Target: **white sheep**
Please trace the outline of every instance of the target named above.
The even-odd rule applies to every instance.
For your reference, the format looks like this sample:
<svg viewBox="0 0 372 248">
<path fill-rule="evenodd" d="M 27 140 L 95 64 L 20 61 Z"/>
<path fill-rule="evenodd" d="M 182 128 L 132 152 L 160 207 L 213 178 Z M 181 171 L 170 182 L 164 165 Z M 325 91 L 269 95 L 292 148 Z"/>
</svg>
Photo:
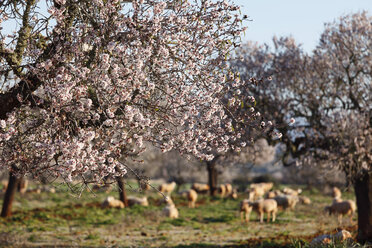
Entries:
<svg viewBox="0 0 372 248">
<path fill-rule="evenodd" d="M 190 208 L 195 208 L 195 205 L 198 195 L 196 191 L 192 189 L 191 189 L 187 192 L 188 206 Z"/>
<path fill-rule="evenodd" d="M 345 215 L 349 215 L 350 217 L 350 223 L 352 223 L 352 219 L 353 215 L 356 210 L 356 205 L 354 201 L 350 200 L 342 200 L 338 198 L 334 198 L 332 205 L 328 206 L 327 206 L 323 209 L 331 215 L 332 214 L 333 214 L 337 215 L 339 223 L 343 222 L 342 221 L 342 217 Z"/>
<path fill-rule="evenodd" d="M 299 200 L 297 196 L 289 195 L 280 195 L 273 198 L 277 203 L 279 208 L 280 207 L 283 208 L 285 210 L 289 208 L 289 209 L 293 210 L 298 201 Z"/>
<path fill-rule="evenodd" d="M 252 206 L 253 211 L 254 211 L 260 216 L 260 220 L 261 224 L 263 222 L 264 214 L 265 213 L 267 213 L 267 222 L 271 221 L 270 220 L 270 216 L 272 213 L 272 222 L 274 222 L 276 218 L 277 208 L 277 203 L 275 200 L 271 199 L 261 199 L 261 200 L 253 202 L 250 202 L 249 200 L 249 205 Z"/>
<path fill-rule="evenodd" d="M 240 211 L 241 219 L 242 223 L 244 218 L 245 220 L 245 222 L 249 222 L 249 218 L 250 214 L 252 211 L 253 207 L 249 204 L 249 200 L 247 199 L 242 201 L 241 200 L 240 207 Z"/>
<path fill-rule="evenodd" d="M 332 194 L 331 194 L 333 198 L 336 198 L 341 199 L 342 195 L 341 190 L 337 187 L 333 187 L 332 190 Z"/>
<path fill-rule="evenodd" d="M 217 187 L 218 193 L 222 196 L 220 197 L 224 197 L 226 194 L 226 186 L 223 184 L 222 184 Z"/>
<path fill-rule="evenodd" d="M 229 196 L 233 193 L 233 188 L 231 184 L 227 183 L 226 185 L 225 183 L 226 195 Z"/>
<path fill-rule="evenodd" d="M 132 196 L 129 196 L 127 199 L 129 207 L 130 206 L 136 205 L 145 206 L 149 206 L 148 200 L 146 196 L 141 198 L 136 197 Z"/>
<path fill-rule="evenodd" d="M 165 183 L 160 185 L 159 187 L 159 191 L 163 193 L 167 193 L 165 194 L 170 195 L 175 188 L 176 187 L 176 183 L 174 182 L 170 182 L 172 183 Z"/>
<path fill-rule="evenodd" d="M 302 189 L 298 189 L 296 190 L 286 187 L 282 190 L 284 194 L 289 195 L 298 196 L 301 192 L 302 194 Z"/>
<path fill-rule="evenodd" d="M 121 201 L 116 199 L 112 196 L 108 196 L 102 204 L 102 207 L 107 208 L 124 208 L 124 203 Z"/>
<path fill-rule="evenodd" d="M 273 183 L 271 182 L 264 182 L 260 183 L 255 183 L 250 185 L 250 188 L 264 188 L 262 189 L 266 192 L 265 193 L 269 191 L 273 188 Z"/>
<path fill-rule="evenodd" d="M 180 195 L 188 200 L 188 207 L 191 208 L 195 208 L 195 205 L 198 195 L 196 191 L 192 189 L 188 189 L 190 190 L 183 191 L 179 193 Z"/>
<path fill-rule="evenodd" d="M 311 203 L 311 201 L 309 197 L 304 196 L 300 196 L 299 199 L 300 203 L 306 205 L 312 204 Z"/>
<path fill-rule="evenodd" d="M 237 199 L 238 198 L 238 194 L 237 189 L 233 189 L 231 194 L 228 195 L 228 197 L 230 197 L 232 199 Z"/>
<path fill-rule="evenodd" d="M 277 196 L 282 195 L 284 194 L 279 190 L 273 190 L 275 191 L 270 191 L 266 193 L 265 198 L 267 199 L 271 199 Z"/>
<path fill-rule="evenodd" d="M 205 194 L 209 192 L 210 188 L 208 184 L 194 183 L 191 188 L 197 192 L 197 193 L 201 194 Z"/>
<path fill-rule="evenodd" d="M 167 205 L 163 208 L 162 213 L 163 211 L 163 215 L 167 216 L 166 217 L 174 219 L 179 217 L 179 213 L 172 200 L 170 197 L 166 197 L 166 199 Z"/>
<path fill-rule="evenodd" d="M 250 201 L 254 201 L 260 199 L 264 196 L 265 192 L 265 189 L 262 187 L 253 187 L 255 188 L 251 188 L 248 190 L 249 198 Z"/>
</svg>

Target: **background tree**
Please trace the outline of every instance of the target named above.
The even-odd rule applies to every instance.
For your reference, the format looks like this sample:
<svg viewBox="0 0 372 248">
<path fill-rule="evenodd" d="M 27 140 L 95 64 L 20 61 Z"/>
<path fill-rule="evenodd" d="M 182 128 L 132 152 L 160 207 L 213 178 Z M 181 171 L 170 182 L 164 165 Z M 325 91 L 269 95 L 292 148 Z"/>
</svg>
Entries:
<svg viewBox="0 0 372 248">
<path fill-rule="evenodd" d="M 301 47 L 296 44 L 292 38 L 274 38 L 274 51 L 267 45 L 260 46 L 250 43 L 237 52 L 239 59 L 231 63 L 241 72 L 244 79 L 253 74 L 259 77 L 265 77 L 272 76 L 273 80 L 270 84 L 263 83 L 260 88 L 252 89 L 260 97 L 258 103 L 263 103 L 256 107 L 264 111 L 271 109 L 272 118 L 282 123 L 291 121 L 290 116 L 295 117 L 296 122 L 291 129 L 284 125 L 278 128 L 284 135 L 280 142 L 286 143 L 287 149 L 283 162 L 289 163 L 311 158 L 314 162 L 336 166 L 345 172 L 348 179 L 354 186 L 357 200 L 358 212 L 358 240 L 362 242 L 372 239 L 372 148 L 371 144 L 372 104 L 371 84 L 372 76 L 372 17 L 365 12 L 344 16 L 335 22 L 326 24 L 318 46 L 310 55 L 304 53 Z"/>
</svg>

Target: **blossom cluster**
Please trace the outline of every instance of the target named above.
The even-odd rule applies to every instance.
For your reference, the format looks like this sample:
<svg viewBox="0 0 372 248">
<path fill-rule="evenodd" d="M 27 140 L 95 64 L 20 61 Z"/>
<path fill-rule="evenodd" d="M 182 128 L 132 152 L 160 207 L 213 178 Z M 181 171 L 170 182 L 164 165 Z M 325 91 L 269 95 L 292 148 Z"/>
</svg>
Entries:
<svg viewBox="0 0 372 248">
<path fill-rule="evenodd" d="M 38 99 L 36 106 L 25 103 L 10 114 L 6 120 L 1 120 L 0 165 L 15 168 L 21 173 L 30 173 L 37 175 L 46 172 L 56 177 L 61 176 L 67 180 L 77 177 L 96 181 L 108 176 L 119 176 L 125 173 L 125 161 L 144 151 L 147 142 L 159 147 L 165 152 L 175 149 L 184 154 L 190 154 L 202 160 L 213 160 L 213 151 L 223 152 L 245 146 L 253 128 L 260 128 L 261 113 L 241 107 L 245 102 L 251 104 L 255 101 L 254 97 L 241 96 L 241 89 L 244 85 L 236 74 L 231 74 L 224 62 L 239 40 L 239 35 L 245 28 L 241 26 L 241 20 L 237 14 L 238 7 L 226 1 L 188 1 L 134 0 L 129 10 L 124 4 L 114 0 L 104 1 L 98 0 L 90 2 L 70 3 L 58 0 L 59 7 L 50 6 L 49 13 L 56 22 L 49 41 L 53 46 L 53 53 L 47 56 L 31 41 L 25 52 L 32 62 L 27 68 L 27 73 L 36 75 L 42 83 L 32 95 Z M 71 9 L 79 10 L 77 16 Z M 225 103 L 226 96 L 230 104 Z M 76 20 L 71 24 L 71 18 Z"/>
</svg>

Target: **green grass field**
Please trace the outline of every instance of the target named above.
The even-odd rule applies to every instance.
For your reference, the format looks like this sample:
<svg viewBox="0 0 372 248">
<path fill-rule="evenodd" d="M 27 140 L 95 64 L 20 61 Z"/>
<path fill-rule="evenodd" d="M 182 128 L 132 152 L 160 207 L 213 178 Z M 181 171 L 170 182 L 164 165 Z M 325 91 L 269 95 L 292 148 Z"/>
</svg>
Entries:
<svg viewBox="0 0 372 248">
<path fill-rule="evenodd" d="M 162 197 L 153 191 L 140 194 L 128 188 L 128 195 L 148 195 L 150 206 L 146 207 L 135 206 L 127 209 L 101 209 L 101 204 L 107 195 L 114 195 L 117 199 L 117 192 L 105 193 L 97 193 L 85 192 L 78 198 L 65 186 L 57 186 L 57 193 L 32 193 L 21 195 L 17 193 L 16 199 L 13 206 L 13 216 L 7 219 L 0 219 L 0 246 L 21 247 L 61 246 L 114 247 L 306 247 L 306 242 L 310 241 L 315 235 L 334 232 L 343 228 L 355 233 L 356 227 L 356 216 L 354 216 L 354 224 L 350 224 L 346 218 L 340 227 L 335 216 L 326 216 L 323 212 L 324 205 L 331 204 L 332 198 L 321 194 L 314 190 L 304 190 L 303 194 L 309 196 L 312 201 L 311 205 L 297 205 L 295 211 L 280 211 L 276 223 L 259 223 L 255 214 L 251 213 L 251 220 L 250 224 L 241 223 L 238 209 L 240 200 L 248 197 L 242 193 L 237 200 L 218 198 L 212 198 L 199 195 L 196 209 L 189 209 L 185 200 L 173 193 L 172 197 L 180 213 L 180 218 L 171 220 L 161 215 L 161 211 L 164 206 L 161 202 Z M 343 193 L 343 199 L 354 199 L 353 193 Z"/>
</svg>

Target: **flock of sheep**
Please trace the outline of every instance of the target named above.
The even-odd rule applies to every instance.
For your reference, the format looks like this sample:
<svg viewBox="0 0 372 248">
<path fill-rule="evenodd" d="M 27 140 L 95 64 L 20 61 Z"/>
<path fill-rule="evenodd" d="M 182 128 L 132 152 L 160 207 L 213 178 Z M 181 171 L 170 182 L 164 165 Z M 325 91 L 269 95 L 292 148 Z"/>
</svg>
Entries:
<svg viewBox="0 0 372 248">
<path fill-rule="evenodd" d="M 301 189 L 292 189 L 287 187 L 281 190 L 272 190 L 273 186 L 272 182 L 260 183 L 251 184 L 245 193 L 248 195 L 248 199 L 241 200 L 239 209 L 242 222 L 249 222 L 251 212 L 255 211 L 259 217 L 261 223 L 263 222 L 265 213 L 267 216 L 267 221 L 275 221 L 278 210 L 293 210 L 298 202 L 307 205 L 311 204 L 311 201 L 308 197 L 300 195 L 302 191 Z M 325 211 L 338 217 L 340 223 L 344 215 L 349 216 L 351 224 L 353 215 L 356 209 L 356 205 L 353 200 L 341 200 L 341 192 L 336 186 L 332 190 L 333 201 L 331 205 L 325 207 Z M 176 187 L 176 182 L 160 184 L 158 191 L 163 195 L 165 206 L 162 212 L 166 217 L 173 218 L 179 218 L 179 213 L 170 195 Z M 187 200 L 189 208 L 195 208 L 198 194 L 208 194 L 210 189 L 208 184 L 194 183 L 190 189 L 179 193 L 179 195 Z M 218 192 L 221 197 L 228 197 L 236 200 L 238 196 L 237 190 L 233 188 L 231 184 L 223 184 L 218 186 Z M 131 196 L 128 199 L 129 206 L 135 205 L 148 206 L 149 204 L 146 196 L 141 198 Z M 111 196 L 106 198 L 103 204 L 104 207 L 118 207 L 123 208 L 124 204 L 120 201 L 115 199 Z"/>
<path fill-rule="evenodd" d="M 298 202 L 306 205 L 311 204 L 311 200 L 305 196 L 301 196 L 302 189 L 292 189 L 287 187 L 281 190 L 272 190 L 273 186 L 271 181 L 266 183 L 258 183 L 252 184 L 246 189 L 245 193 L 249 197 L 241 201 L 239 209 L 242 222 L 249 222 L 251 212 L 255 211 L 259 217 L 261 223 L 263 222 L 265 213 L 267 216 L 267 222 L 271 221 L 275 222 L 278 210 L 293 210 Z M 341 190 L 333 186 L 332 191 L 333 203 L 325 207 L 324 210 L 328 214 L 337 216 L 339 224 L 342 224 L 342 216 L 349 216 L 351 224 L 353 215 L 356 210 L 356 205 L 354 201 L 350 200 L 342 200 Z M 179 218 L 179 213 L 171 197 L 171 193 L 176 189 L 176 182 L 164 183 L 159 186 L 158 191 L 162 196 L 165 206 L 162 211 L 163 215 L 169 218 Z M 194 183 L 190 189 L 177 193 L 188 201 L 188 208 L 195 208 L 198 194 L 208 194 L 210 190 L 210 186 L 206 184 Z M 343 230 L 335 234 L 327 234 L 314 238 L 310 245 L 325 244 L 335 241 L 343 241 L 349 239 L 352 235 L 348 232 Z M 35 193 L 46 192 L 55 193 L 55 188 L 44 186 L 33 189 L 28 189 L 28 181 L 24 179 L 17 189 L 21 193 Z M 233 188 L 231 184 L 220 184 L 217 189 L 220 196 L 235 199 L 239 198 L 237 190 Z M 101 205 L 105 208 L 125 208 L 124 203 L 116 199 L 112 196 L 108 196 Z M 137 205 L 146 206 L 150 206 L 146 196 L 142 197 L 129 196 L 127 199 L 129 206 Z M 102 187 L 96 185 L 92 190 L 103 190 L 108 193 L 110 185 Z M 0 181 L 3 186 L 3 192 L 7 187 L 7 181 Z M 146 190 L 151 189 L 147 183 L 143 189 Z"/>
</svg>

